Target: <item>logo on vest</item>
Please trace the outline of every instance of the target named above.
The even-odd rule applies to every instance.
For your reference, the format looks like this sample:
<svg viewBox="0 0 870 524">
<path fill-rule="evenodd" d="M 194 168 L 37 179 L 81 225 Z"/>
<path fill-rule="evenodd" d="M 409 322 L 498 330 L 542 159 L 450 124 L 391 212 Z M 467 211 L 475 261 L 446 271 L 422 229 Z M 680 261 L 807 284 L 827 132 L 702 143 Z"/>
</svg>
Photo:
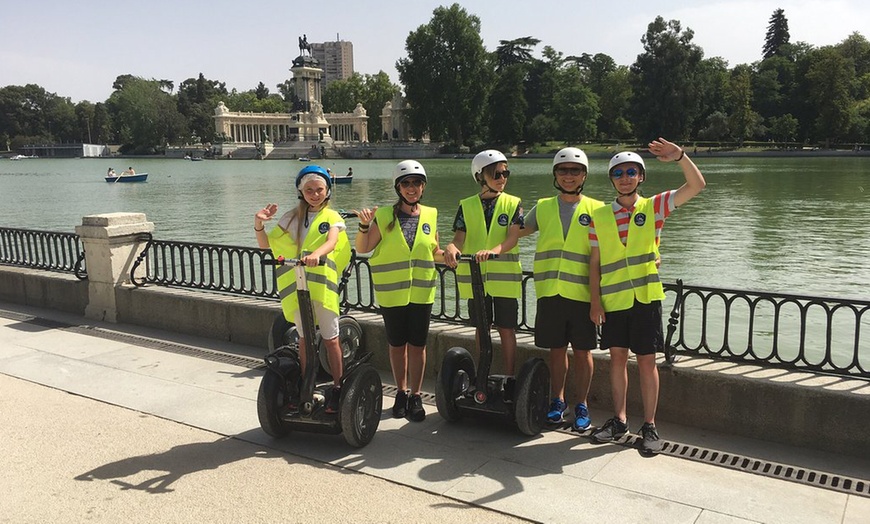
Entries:
<svg viewBox="0 0 870 524">
<path fill-rule="evenodd" d="M 646 215 L 643 213 L 639 213 L 634 217 L 634 221 L 637 226 L 642 226 L 645 224 L 646 220 Z"/>
<path fill-rule="evenodd" d="M 578 223 L 583 226 L 589 226 L 591 223 L 591 216 L 585 213 L 582 213 L 578 218 Z"/>
<path fill-rule="evenodd" d="M 429 235 L 431 231 L 431 228 L 429 224 L 428 223 L 424 223 L 422 226 L 422 230 L 424 234 Z"/>
<path fill-rule="evenodd" d="M 323 222 L 319 224 L 318 229 L 318 230 L 320 234 L 324 234 L 328 232 L 329 228 L 329 224 L 327 222 Z"/>
<path fill-rule="evenodd" d="M 509 221 L 507 214 L 504 213 L 500 215 L 499 216 L 497 220 L 499 225 L 502 226 L 507 226 L 508 224 L 508 219 Z"/>
</svg>

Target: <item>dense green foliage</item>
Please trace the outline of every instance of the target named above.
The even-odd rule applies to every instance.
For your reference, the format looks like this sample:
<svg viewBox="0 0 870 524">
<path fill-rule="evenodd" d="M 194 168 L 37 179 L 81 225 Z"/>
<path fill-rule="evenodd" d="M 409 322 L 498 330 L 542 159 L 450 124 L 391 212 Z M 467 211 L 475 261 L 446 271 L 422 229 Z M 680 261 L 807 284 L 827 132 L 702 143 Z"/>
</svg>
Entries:
<svg viewBox="0 0 870 524">
<path fill-rule="evenodd" d="M 354 111 L 359 103 L 368 111 L 370 141 L 382 139 L 380 111 L 401 89 L 410 107 L 406 112 L 413 136 L 447 142 L 451 149 L 482 146 L 505 147 L 562 142 L 606 141 L 642 142 L 661 135 L 679 141 L 810 143 L 832 147 L 870 142 L 870 41 L 855 32 L 836 45 L 817 48 L 805 42 L 791 42 L 784 10 L 774 10 L 764 37 L 760 61 L 730 66 L 720 57 L 705 58 L 702 49 L 693 42 L 694 32 L 677 21 L 657 17 L 640 36 L 644 50 L 631 65 L 619 65 L 606 54 L 567 56 L 547 45 L 534 57 L 540 40 L 531 36 L 501 41 L 494 51 L 487 51 L 480 36 L 481 20 L 456 4 L 435 9 L 429 22 L 408 33 L 405 56 L 396 63 L 402 87 L 393 84 L 387 74 L 361 75 L 330 83 L 322 92 L 325 112 Z M 216 141 L 213 117 L 216 105 L 222 100 L 231 111 L 290 112 L 296 103 L 292 79 L 277 85 L 274 94 L 261 82 L 248 91 L 227 90 L 224 83 L 199 76 L 182 81 L 175 92 L 174 81 L 139 78 L 125 73 L 115 79 L 112 96 L 102 102 L 72 102 L 37 85 L 0 87 L 0 149 L 17 149 L 28 143 L 69 142 L 118 143 L 127 151 L 148 152 L 170 145 Z"/>
</svg>

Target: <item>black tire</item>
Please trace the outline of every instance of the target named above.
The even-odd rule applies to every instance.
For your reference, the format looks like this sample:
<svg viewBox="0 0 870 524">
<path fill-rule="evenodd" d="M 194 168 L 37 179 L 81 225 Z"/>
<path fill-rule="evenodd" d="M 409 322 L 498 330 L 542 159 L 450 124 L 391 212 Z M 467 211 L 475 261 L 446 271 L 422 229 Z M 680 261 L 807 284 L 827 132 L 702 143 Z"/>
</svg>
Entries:
<svg viewBox="0 0 870 524">
<path fill-rule="evenodd" d="M 280 438 L 286 436 L 290 431 L 289 425 L 282 418 L 284 407 L 289 403 L 289 382 L 273 371 L 267 369 L 260 384 L 257 399 L 257 411 L 260 424 L 265 433 L 274 438 Z"/>
<path fill-rule="evenodd" d="M 342 396 L 340 404 L 340 420 L 343 436 L 350 445 L 359 448 L 368 444 L 373 438 L 377 430 L 381 417 L 383 398 L 382 384 L 378 373 L 371 365 L 363 364 L 357 368 L 345 382 L 342 388 Z"/>
<path fill-rule="evenodd" d="M 548 407 L 549 393 L 549 371 L 547 366 L 541 358 L 532 358 L 525 362 L 517 378 L 515 402 L 515 420 L 520 431 L 526 435 L 533 436 L 540 433 L 546 422 L 546 415 Z"/>
<path fill-rule="evenodd" d="M 436 405 L 440 416 L 449 422 L 455 422 L 461 420 L 462 414 L 457 405 L 456 400 L 460 393 L 460 386 L 463 379 L 461 374 L 465 374 L 469 384 L 474 383 L 475 379 L 474 363 L 470 353 L 463 347 L 452 347 L 445 355 L 442 361 L 441 368 L 436 381 Z"/>
<path fill-rule="evenodd" d="M 364 347 L 364 334 L 362 328 L 358 322 L 352 317 L 344 315 L 339 318 L 339 342 L 342 349 L 344 368 L 346 369 L 351 362 L 358 358 L 360 348 Z M 320 337 L 319 355 L 320 363 L 323 370 L 331 376 L 331 372 L 324 341 Z"/>
<path fill-rule="evenodd" d="M 283 346 L 289 346 L 298 350 L 298 342 L 299 336 L 294 324 L 286 320 L 283 313 L 279 313 L 273 321 L 268 340 L 268 349 L 270 353 Z"/>
</svg>

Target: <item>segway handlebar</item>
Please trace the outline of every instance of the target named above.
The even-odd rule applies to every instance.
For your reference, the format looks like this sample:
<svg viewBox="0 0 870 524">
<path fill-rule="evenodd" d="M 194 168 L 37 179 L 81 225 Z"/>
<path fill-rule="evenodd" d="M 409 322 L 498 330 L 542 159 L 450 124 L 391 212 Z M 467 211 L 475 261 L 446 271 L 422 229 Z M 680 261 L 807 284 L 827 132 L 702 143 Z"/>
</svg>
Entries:
<svg viewBox="0 0 870 524">
<path fill-rule="evenodd" d="M 340 216 L 345 219 L 350 218 L 354 218 L 358 217 L 357 213 L 352 212 L 343 210 L 340 210 L 339 213 Z"/>
<path fill-rule="evenodd" d="M 283 257 L 284 256 L 280 256 L 276 258 L 266 259 L 262 260 L 262 265 L 272 265 L 277 266 L 290 265 L 292 266 L 305 265 L 301 259 L 293 258 L 288 259 Z M 323 256 L 318 259 L 320 264 L 325 264 L 328 260 L 326 256 Z"/>
<path fill-rule="evenodd" d="M 457 258 L 458 261 L 469 261 L 476 260 L 476 255 L 474 254 L 460 254 Z M 488 259 L 495 259 L 499 258 L 499 254 L 491 254 Z"/>
</svg>

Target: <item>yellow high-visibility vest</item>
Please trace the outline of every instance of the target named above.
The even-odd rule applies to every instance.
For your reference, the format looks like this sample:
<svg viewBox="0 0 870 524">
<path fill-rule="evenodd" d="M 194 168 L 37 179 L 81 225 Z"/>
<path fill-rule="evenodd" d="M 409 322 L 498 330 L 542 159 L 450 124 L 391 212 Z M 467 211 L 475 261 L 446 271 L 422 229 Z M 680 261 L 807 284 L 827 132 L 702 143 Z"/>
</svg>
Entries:
<svg viewBox="0 0 870 524">
<path fill-rule="evenodd" d="M 559 296 L 578 301 L 589 302 L 591 298 L 589 287 L 589 255 L 591 251 L 588 232 L 594 210 L 603 206 L 603 202 L 582 195 L 574 211 L 567 234 L 563 234 L 563 226 L 560 218 L 558 196 L 538 200 L 535 215 L 538 226 L 538 237 L 534 265 L 535 288 L 537 297 Z"/>
<path fill-rule="evenodd" d="M 620 311 L 630 309 L 636 301 L 646 304 L 665 298 L 663 289 L 655 262 L 658 250 L 656 244 L 655 212 L 652 199 L 640 198 L 636 202 L 630 221 L 626 246 L 621 242 L 615 217 L 611 205 L 596 210 L 593 216 L 599 245 L 601 270 L 601 301 L 605 312 Z"/>
<path fill-rule="evenodd" d="M 325 308 L 339 315 L 338 276 L 346 267 L 350 259 L 350 245 L 346 231 L 342 230 L 339 235 L 338 241 L 334 250 L 326 256 L 327 263 L 305 268 L 309 292 L 312 300 L 323 304 Z M 344 221 L 337 212 L 328 208 L 320 210 L 313 220 L 301 248 L 294 241 L 290 234 L 280 227 L 276 227 L 269 231 L 268 236 L 270 247 L 275 258 L 282 256 L 287 259 L 300 258 L 303 253 L 311 253 L 326 242 L 330 226 Z M 292 266 L 278 266 L 276 270 L 277 285 L 283 313 L 288 321 L 293 322 L 295 313 L 298 309 L 295 271 Z"/>
<path fill-rule="evenodd" d="M 473 254 L 481 250 L 490 249 L 502 243 L 506 238 L 511 225 L 511 221 L 520 203 L 519 198 L 502 192 L 496 201 L 491 223 L 487 232 L 483 205 L 478 194 L 460 201 L 466 226 L 466 234 L 463 249 L 464 254 Z M 496 258 L 481 262 L 481 270 L 487 294 L 494 297 L 517 298 L 521 297 L 522 269 L 519 256 L 518 245 L 500 255 Z M 459 286 L 460 298 L 467 299 L 472 298 L 470 264 L 461 261 L 456 269 L 457 281 Z"/>
<path fill-rule="evenodd" d="M 376 301 L 381 307 L 399 307 L 410 303 L 421 304 L 430 304 L 434 302 L 436 283 L 436 272 L 433 254 L 437 247 L 437 210 L 431 207 L 420 205 L 419 221 L 413 246 L 408 246 L 398 220 L 393 225 L 392 230 L 387 229 L 393 218 L 393 207 L 380 207 L 375 213 L 375 218 L 381 237 L 380 241 L 369 261 L 371 269 Z"/>
</svg>

